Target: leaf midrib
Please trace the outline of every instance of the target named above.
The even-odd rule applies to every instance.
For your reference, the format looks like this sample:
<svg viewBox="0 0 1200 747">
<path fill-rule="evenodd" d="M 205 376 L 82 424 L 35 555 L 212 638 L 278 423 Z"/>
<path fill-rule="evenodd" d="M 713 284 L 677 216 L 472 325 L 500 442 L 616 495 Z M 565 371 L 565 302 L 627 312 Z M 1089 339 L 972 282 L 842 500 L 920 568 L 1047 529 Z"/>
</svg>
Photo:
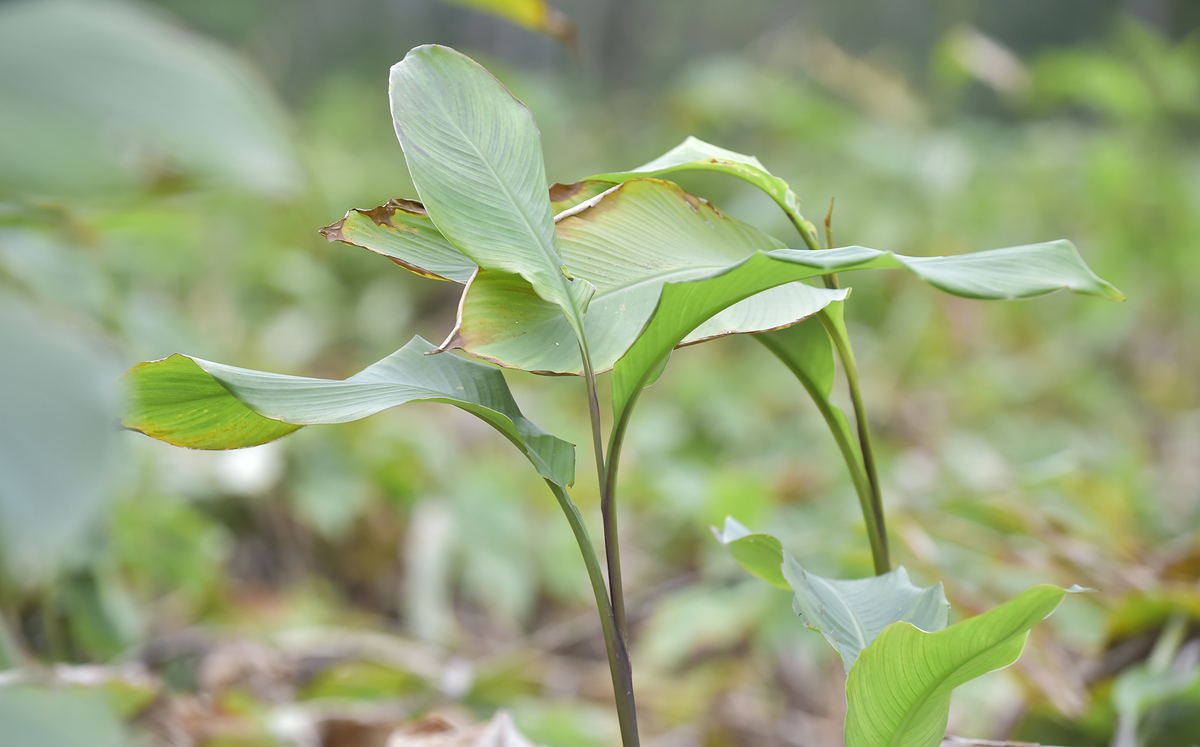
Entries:
<svg viewBox="0 0 1200 747">
<path fill-rule="evenodd" d="M 505 181 L 500 176 L 490 159 L 485 156 L 479 145 L 466 134 L 440 100 L 436 98 L 436 105 L 440 113 L 452 126 L 464 142 L 468 143 L 480 160 L 487 168 L 514 210 L 521 218 L 533 242 L 548 260 L 557 266 L 562 265 L 562 258 L 551 247 L 547 247 L 541 240 L 529 215 L 527 215 Z M 582 316 L 570 293 L 566 291 L 565 283 L 560 283 L 567 299 L 578 316 Z M 514 101 L 519 106 L 524 107 L 515 97 Z"/>
<path fill-rule="evenodd" d="M 988 653 L 1003 645 L 1022 633 L 1028 633 L 1029 628 L 1009 635 L 1002 640 L 978 652 L 965 662 L 939 677 L 935 682 L 925 689 L 919 698 L 909 710 L 905 717 L 898 726 L 892 738 L 889 742 L 889 747 L 897 747 L 901 738 L 917 712 L 920 710 L 942 683 L 949 679 L 954 673 L 962 670 Z M 925 635 L 937 635 L 925 633 L 910 623 L 906 623 L 915 630 Z"/>
</svg>

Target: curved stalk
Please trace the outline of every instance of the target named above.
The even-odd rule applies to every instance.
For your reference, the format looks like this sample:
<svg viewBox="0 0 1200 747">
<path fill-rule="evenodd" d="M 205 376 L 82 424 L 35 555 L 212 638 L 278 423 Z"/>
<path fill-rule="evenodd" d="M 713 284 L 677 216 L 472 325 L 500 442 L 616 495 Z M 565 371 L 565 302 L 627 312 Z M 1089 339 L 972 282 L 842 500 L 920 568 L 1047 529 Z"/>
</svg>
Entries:
<svg viewBox="0 0 1200 747">
<path fill-rule="evenodd" d="M 859 385 L 856 362 L 844 326 L 830 315 L 822 313 L 819 318 L 832 339 L 845 372 L 854 410 L 862 460 L 870 491 L 869 506 L 863 505 L 868 534 L 872 541 L 873 559 L 877 576 L 889 572 L 891 568 L 881 489 L 875 462 L 868 421 Z"/>
<path fill-rule="evenodd" d="M 571 527 L 584 560 L 598 609 L 612 680 L 623 747 L 639 747 L 636 711 L 632 682 L 632 671 L 626 642 L 623 635 L 618 632 L 615 618 L 597 556 L 580 513 L 563 488 L 547 480 L 548 485 L 558 501 Z"/>
<path fill-rule="evenodd" d="M 876 569 L 880 573 L 879 559 L 887 559 L 886 535 L 880 532 L 881 523 L 876 521 L 869 478 L 863 465 L 858 446 L 849 439 L 838 418 L 842 413 L 835 408 L 816 383 L 809 376 L 807 372 L 796 366 L 794 358 L 771 335 L 754 335 L 759 342 L 774 353 L 797 378 L 808 392 L 828 426 L 842 455 L 851 477 L 860 505 Z"/>
</svg>

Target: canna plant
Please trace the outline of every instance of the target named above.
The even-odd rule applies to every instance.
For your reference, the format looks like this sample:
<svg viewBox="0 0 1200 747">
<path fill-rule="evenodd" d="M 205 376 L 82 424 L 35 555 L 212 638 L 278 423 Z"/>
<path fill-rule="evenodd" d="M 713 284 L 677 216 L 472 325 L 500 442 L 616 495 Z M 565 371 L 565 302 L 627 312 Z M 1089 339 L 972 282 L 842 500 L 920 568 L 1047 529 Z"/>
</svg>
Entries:
<svg viewBox="0 0 1200 747">
<path fill-rule="evenodd" d="M 842 313 L 850 289 L 841 287 L 837 274 L 864 269 L 904 269 L 944 292 L 975 299 L 1029 298 L 1063 289 L 1119 301 L 1121 293 L 1089 270 L 1069 241 L 1056 241 L 949 257 L 912 257 L 856 246 L 834 247 L 828 217 L 823 249 L 815 226 L 801 215 L 796 194 L 754 158 L 691 139 L 641 168 L 594 175 L 572 184 L 547 186 L 538 130 L 530 112 L 481 66 L 448 47 L 426 46 L 412 50 L 391 72 L 390 95 L 395 128 L 420 200 L 398 199 L 371 210 L 355 210 L 321 231 L 328 239 L 366 248 L 418 274 L 464 285 L 455 326 L 438 347 L 419 338 L 346 381 L 332 381 L 251 371 L 180 355 L 137 365 L 123 377 L 129 396 L 124 426 L 179 446 L 204 449 L 240 448 L 265 443 L 312 424 L 348 422 L 409 401 L 441 402 L 468 411 L 492 425 L 531 462 L 563 510 L 583 557 L 600 616 L 624 747 L 639 742 L 624 606 L 616 512 L 619 465 L 624 439 L 641 392 L 661 375 L 674 348 L 734 334 L 751 334 L 792 371 L 828 424 L 856 488 L 877 575 L 869 579 L 833 580 L 810 575 L 769 535 L 754 534 L 730 518 L 717 537 L 746 569 L 768 582 L 795 591 L 795 608 L 806 624 L 821 631 L 842 657 L 848 674 L 846 745 L 934 745 L 943 738 L 953 687 L 1017 659 L 1031 627 L 1050 613 L 1066 592 L 1054 586 L 1036 586 L 993 611 L 948 627 L 949 607 L 940 584 L 922 590 L 890 562 L 882 498 L 856 366 Z M 584 379 L 602 513 L 605 570 L 568 491 L 575 481 L 574 446 L 540 429 L 521 414 L 499 369 L 457 356 L 450 349 L 508 368 Z M 798 249 L 731 217 L 662 177 L 688 170 L 715 171 L 750 182 L 776 201 L 799 233 Z M 838 360 L 848 381 L 855 425 L 830 400 Z M 606 440 L 596 375 L 611 370 L 612 413 Z"/>
</svg>

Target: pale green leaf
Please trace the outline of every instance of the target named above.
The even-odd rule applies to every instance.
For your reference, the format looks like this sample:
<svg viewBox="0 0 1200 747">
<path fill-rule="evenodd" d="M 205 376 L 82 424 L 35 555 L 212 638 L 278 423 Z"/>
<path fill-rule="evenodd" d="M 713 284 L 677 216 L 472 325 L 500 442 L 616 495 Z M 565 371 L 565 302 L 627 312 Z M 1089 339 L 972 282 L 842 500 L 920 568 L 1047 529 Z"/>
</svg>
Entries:
<svg viewBox="0 0 1200 747">
<path fill-rule="evenodd" d="M 630 181 L 557 216 L 562 257 L 573 274 L 597 287 L 584 321 L 594 370 L 610 369 L 642 331 L 653 312 L 664 284 L 719 276 L 756 253 L 781 249 L 782 243 L 727 215 L 672 183 L 654 179 Z M 571 331 L 555 307 L 541 300 L 527 282 L 512 274 L 481 270 L 469 285 L 461 305 L 458 326 L 443 347 L 460 347 L 475 355 L 509 367 L 551 374 L 578 374 L 583 368 Z M 725 335 L 774 329 L 794 323 L 845 294 L 800 284 L 771 283 L 734 300 L 695 322 L 675 343 L 688 344 Z"/>
<path fill-rule="evenodd" d="M 129 747 L 130 741 L 117 717 L 113 712 L 102 693 L 66 688 L 51 689 L 20 686 L 0 687 L 0 724 L 4 725 L 0 737 L 0 745 L 11 747 Z"/>
<path fill-rule="evenodd" d="M 122 378 L 130 397 L 122 425 L 175 445 L 205 449 L 229 449 L 256 445 L 284 436 L 307 424 L 352 422 L 398 404 L 418 401 L 447 403 L 476 415 L 500 431 L 532 462 L 542 476 L 560 485 L 571 485 L 574 474 L 574 446 L 548 434 L 523 417 L 499 371 L 452 355 L 426 355 L 435 348 L 417 336 L 400 350 L 344 381 L 287 376 L 237 368 L 181 355 L 137 365 Z"/>
<path fill-rule="evenodd" d="M 952 689 L 986 673 L 1012 664 L 1020 656 L 1030 629 L 1056 609 L 1066 591 L 1058 587 L 1043 585 L 1031 588 L 999 607 L 931 634 L 902 621 L 889 626 L 863 650 L 847 679 L 846 747 L 935 747 L 942 742 L 947 725 Z"/>
<path fill-rule="evenodd" d="M 47 321 L 43 313 L 15 304 L 0 294 L 0 441 L 0 559 L 11 579 L 31 584 L 45 581 L 79 545 L 102 515 L 114 480 L 120 474 L 121 444 L 114 425 L 119 406 L 111 382 L 121 369 L 106 358 L 93 335 L 82 335 Z"/>
<path fill-rule="evenodd" d="M 850 671 L 860 653 L 886 626 L 899 621 L 908 622 L 925 631 L 942 630 L 948 622 L 949 604 L 940 583 L 924 588 L 913 585 L 903 567 L 878 576 L 863 579 L 841 580 L 824 578 L 805 571 L 772 535 L 754 533 L 730 516 L 726 518 L 723 531 L 712 529 L 714 535 L 746 571 L 779 588 L 790 589 L 795 593 L 793 608 L 807 626 L 821 632 L 842 658 L 846 671 Z"/>
<path fill-rule="evenodd" d="M 824 578 L 805 571 L 789 553 L 784 552 L 782 574 L 796 594 L 793 608 L 807 626 L 819 631 L 841 656 L 846 671 L 850 672 L 860 654 L 888 626 L 897 622 L 905 622 L 927 632 L 937 632 L 948 624 L 949 606 L 941 582 L 923 589 L 912 584 L 905 569 L 900 567 L 881 575 L 866 578 L 846 580 Z"/>
<path fill-rule="evenodd" d="M 1124 298 L 1115 288 L 1091 272 L 1071 243 L 1063 240 L 948 257 L 909 257 L 857 246 L 814 251 L 784 249 L 751 255 L 735 266 L 713 277 L 664 285 L 657 309 L 668 311 L 654 315 L 639 338 L 614 367 L 613 388 L 614 411 L 618 418 L 631 404 L 663 358 L 697 326 L 735 302 L 773 287 L 826 274 L 873 268 L 905 268 L 946 292 L 969 297 L 1000 300 L 1037 296 L 1066 288 L 1081 293 L 1113 299 Z"/>
<path fill-rule="evenodd" d="M 531 113 L 480 65 L 450 48 L 430 45 L 415 48 L 391 69 L 390 92 L 393 120 L 415 185 L 427 213 L 447 240 L 482 268 L 519 275 L 527 280 L 539 296 L 557 305 L 582 341 L 583 313 L 592 290 L 587 283 L 568 279 L 559 251 L 541 151 L 540 136 Z"/>
</svg>

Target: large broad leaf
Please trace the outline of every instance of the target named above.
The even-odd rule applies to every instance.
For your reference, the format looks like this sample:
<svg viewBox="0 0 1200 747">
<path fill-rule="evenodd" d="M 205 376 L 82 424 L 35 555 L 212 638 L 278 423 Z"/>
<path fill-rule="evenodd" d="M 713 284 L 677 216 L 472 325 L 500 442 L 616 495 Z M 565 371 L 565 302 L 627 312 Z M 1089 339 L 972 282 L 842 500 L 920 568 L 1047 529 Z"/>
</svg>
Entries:
<svg viewBox="0 0 1200 747">
<path fill-rule="evenodd" d="M 860 654 L 889 624 L 902 621 L 929 632 L 942 630 L 948 623 L 949 606 L 941 583 L 922 588 L 912 584 L 903 566 L 882 575 L 862 579 L 844 580 L 823 578 L 805 571 L 772 535 L 753 533 L 731 517 L 727 517 L 723 531 L 714 533 L 739 564 L 750 573 L 780 588 L 791 589 L 795 594 L 793 608 L 807 626 L 821 632 L 842 658 L 848 673 Z"/>
<path fill-rule="evenodd" d="M 164 177 L 195 176 L 202 181 L 247 188 L 276 196 L 295 195 L 304 181 L 291 144 L 285 110 L 267 84 L 237 54 L 172 22 L 169 16 L 145 3 L 73 0 L 52 0 L 44 2 L 4 3 L 0 13 L 0 185 L 28 193 L 79 196 L 109 195 L 115 189 L 145 187 Z"/>
<path fill-rule="evenodd" d="M 740 178 L 760 188 L 785 209 L 793 210 L 798 207 L 798 199 L 785 181 L 773 175 L 754 157 L 728 150 L 689 136 L 678 146 L 650 162 L 630 171 L 605 173 L 592 176 L 588 179 L 618 182 L 637 177 L 660 176 L 682 171 L 715 171 Z"/>
<path fill-rule="evenodd" d="M 564 486 L 574 483 L 574 446 L 541 430 L 522 415 L 499 371 L 450 355 L 426 355 L 436 348 L 417 336 L 397 352 L 344 381 L 287 376 L 242 369 L 180 355 L 136 365 L 122 379 L 129 393 L 129 404 L 121 423 L 126 427 L 179 446 L 206 449 L 227 449 L 251 446 L 274 440 L 309 424 L 350 422 L 405 402 L 443 402 L 471 412 L 495 427 L 527 456 L 544 478 Z"/>
<path fill-rule="evenodd" d="M 0 736 L 0 745 L 50 747 L 128 747 L 131 743 L 118 718 L 101 693 L 64 688 L 55 690 L 20 686 L 0 687 L 0 722 L 3 726 L 3 732 Z"/>
<path fill-rule="evenodd" d="M 1056 586 L 1035 586 L 997 608 L 934 633 L 926 633 L 907 623 L 896 623 L 886 628 L 861 654 L 847 681 L 848 708 L 845 731 L 846 747 L 935 747 L 944 739 L 952 689 L 988 672 L 1008 666 L 1019 658 L 1030 629 L 1054 611 L 1066 592 Z"/>
<path fill-rule="evenodd" d="M 598 288 L 587 311 L 585 326 L 594 368 L 599 372 L 610 368 L 640 334 L 655 309 L 664 284 L 717 277 L 757 253 L 784 249 L 779 241 L 729 216 L 670 182 L 653 179 L 631 180 L 559 215 L 558 230 L 562 255 L 571 272 Z M 443 347 L 461 347 L 472 354 L 508 366 L 541 373 L 574 374 L 583 370 L 578 351 L 572 343 L 572 332 L 555 307 L 541 300 L 527 282 L 512 274 L 481 270 L 469 285 L 460 306 L 459 323 Z M 844 296 L 844 292 L 820 290 L 803 284 L 769 283 L 726 304 L 687 328 L 675 344 L 687 344 L 730 334 L 769 330 L 792 324 Z"/>
<path fill-rule="evenodd" d="M 559 253 L 540 144 L 540 136 L 531 113 L 480 65 L 450 48 L 432 45 L 415 48 L 391 69 L 390 92 L 393 120 L 415 186 L 430 217 L 448 241 L 483 268 L 520 275 L 530 283 L 537 295 L 557 305 L 582 341 L 583 313 L 592 290 L 589 284 L 570 279 Z"/>
<path fill-rule="evenodd" d="M 0 558 L 11 579 L 32 584 L 47 580 L 100 519 L 121 461 L 121 443 L 113 424 L 118 412 L 118 402 L 110 382 L 121 370 L 98 349 L 95 341 L 48 322 L 35 309 L 18 306 L 0 295 L 0 430 Z"/>
<path fill-rule="evenodd" d="M 1114 287 L 1091 272 L 1071 243 L 1063 240 L 946 257 L 908 257 L 857 246 L 815 251 L 783 250 L 755 254 L 721 274 L 696 281 L 667 283 L 662 290 L 657 310 L 643 332 L 614 368 L 613 403 L 618 422 L 674 347 L 697 326 L 734 303 L 770 288 L 820 275 L 872 268 L 905 268 L 946 292 L 967 297 L 996 300 L 1033 297 L 1066 288 L 1081 293 L 1119 300 L 1124 298 Z"/>
</svg>

